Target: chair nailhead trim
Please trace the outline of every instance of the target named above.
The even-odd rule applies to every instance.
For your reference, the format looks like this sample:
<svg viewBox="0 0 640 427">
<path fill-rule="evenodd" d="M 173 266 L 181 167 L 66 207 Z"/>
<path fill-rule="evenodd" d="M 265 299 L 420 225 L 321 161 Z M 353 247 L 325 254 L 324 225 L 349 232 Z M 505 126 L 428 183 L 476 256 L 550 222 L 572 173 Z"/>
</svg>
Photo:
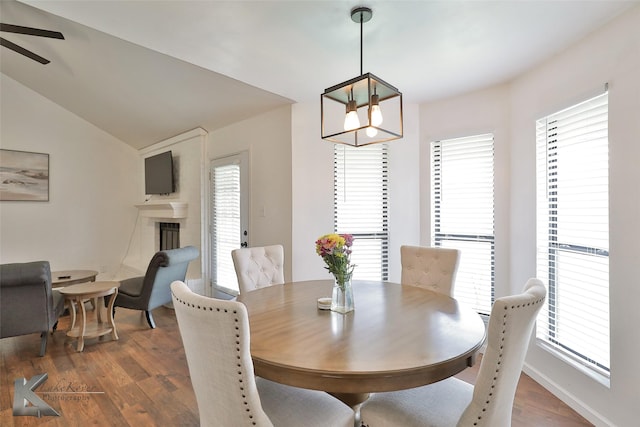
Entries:
<svg viewBox="0 0 640 427">
<path fill-rule="evenodd" d="M 502 343 L 499 348 L 500 350 L 493 379 L 493 382 L 490 388 L 491 390 L 495 389 L 499 374 L 503 358 L 503 354 L 506 331 L 507 331 L 507 321 L 508 315 L 507 311 L 510 309 L 518 309 L 526 307 L 535 306 L 545 301 L 544 297 L 535 301 L 524 304 L 513 305 L 509 307 L 505 306 L 504 309 L 502 335 L 500 339 Z M 490 398 L 485 401 L 485 406 L 481 410 L 482 413 L 486 412 L 493 396 L 493 392 L 489 392 L 488 397 Z M 476 421 L 472 424 L 476 427 L 482 419 L 482 415 L 478 415 Z"/>
<path fill-rule="evenodd" d="M 246 397 L 247 397 L 244 391 L 244 385 L 243 370 L 238 369 L 237 373 L 239 377 L 238 380 L 240 393 L 243 399 L 243 404 L 250 420 L 252 420 L 251 425 L 257 425 Z M 236 359 L 238 360 L 237 367 L 241 369 L 241 355 L 239 325 L 239 318 L 235 317 L 234 321 L 236 324 L 235 328 L 236 332 Z M 181 299 L 172 292 L 172 295 L 176 301 L 186 306 L 206 311 L 213 311 L 213 307 L 196 306 Z M 223 309 L 215 307 L 216 311 L 219 312 L 229 313 L 229 309 Z M 231 313 L 236 316 L 238 311 L 234 310 Z"/>
</svg>

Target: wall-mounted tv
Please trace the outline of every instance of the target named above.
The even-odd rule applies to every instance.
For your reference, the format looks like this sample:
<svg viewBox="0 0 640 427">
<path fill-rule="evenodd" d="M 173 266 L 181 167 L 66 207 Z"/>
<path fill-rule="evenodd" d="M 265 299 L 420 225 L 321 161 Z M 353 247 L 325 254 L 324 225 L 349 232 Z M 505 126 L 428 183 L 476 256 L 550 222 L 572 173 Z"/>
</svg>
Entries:
<svg viewBox="0 0 640 427">
<path fill-rule="evenodd" d="M 156 194 L 169 194 L 174 192 L 173 160 L 171 151 L 167 151 L 147 158 L 145 158 L 145 194 L 149 195 Z"/>
</svg>

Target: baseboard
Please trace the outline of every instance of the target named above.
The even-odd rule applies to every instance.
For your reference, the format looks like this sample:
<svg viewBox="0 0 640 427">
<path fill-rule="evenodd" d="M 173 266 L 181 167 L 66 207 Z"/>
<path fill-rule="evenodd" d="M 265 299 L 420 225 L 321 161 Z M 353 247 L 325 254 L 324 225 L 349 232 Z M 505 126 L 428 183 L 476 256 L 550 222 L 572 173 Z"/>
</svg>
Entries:
<svg viewBox="0 0 640 427">
<path fill-rule="evenodd" d="M 550 392 L 586 419 L 597 427 L 616 427 L 613 423 L 592 408 L 586 404 L 538 370 L 525 363 L 523 367 L 524 372 Z"/>
</svg>

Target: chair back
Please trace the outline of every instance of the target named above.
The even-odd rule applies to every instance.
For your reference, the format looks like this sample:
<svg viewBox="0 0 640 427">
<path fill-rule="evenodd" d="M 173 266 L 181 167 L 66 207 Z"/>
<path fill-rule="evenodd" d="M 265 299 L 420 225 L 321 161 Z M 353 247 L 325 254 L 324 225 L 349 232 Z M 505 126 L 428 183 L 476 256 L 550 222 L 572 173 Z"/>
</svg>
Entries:
<svg viewBox="0 0 640 427">
<path fill-rule="evenodd" d="M 453 296 L 455 278 L 459 262 L 460 254 L 460 250 L 447 248 L 408 246 L 401 246 L 401 284 L 416 286 L 429 289 L 449 296 Z"/>
<path fill-rule="evenodd" d="M 199 256 L 199 250 L 191 245 L 186 247 L 156 252 L 152 258 L 147 269 L 143 282 L 142 292 L 140 297 L 141 301 L 148 301 L 145 305 L 147 310 L 152 310 L 162 305 L 170 303 L 172 299 L 171 295 L 170 286 L 172 282 L 177 280 L 184 281 L 186 277 L 186 273 L 190 262 Z"/>
<path fill-rule="evenodd" d="M 48 261 L 38 261 L 34 262 L 5 264 L 0 265 L 0 338 L 16 336 L 46 331 L 53 327 L 62 311 L 63 303 L 61 297 L 55 304 L 52 290 L 50 265 Z"/>
<path fill-rule="evenodd" d="M 522 294 L 504 297 L 496 300 L 492 308 L 488 329 L 487 348 L 482 359 L 474 389 L 472 401 L 461 416 L 458 426 L 476 426 L 507 427 L 511 426 L 511 416 L 515 393 L 537 315 L 545 300 L 546 289 L 540 280 L 533 278 L 528 280 Z"/>
<path fill-rule="evenodd" d="M 232 257 L 238 281 L 240 293 L 245 293 L 263 287 L 284 283 L 284 249 L 282 245 L 273 245 L 269 246 L 236 249 L 232 251 Z"/>
<path fill-rule="evenodd" d="M 250 331 L 247 310 L 242 303 L 205 297 L 194 293 L 182 282 L 176 281 L 171 286 L 174 307 L 185 351 L 191 379 L 195 393 L 200 417 L 200 426 L 273 426 L 262 407 L 256 385 L 253 366 L 250 354 Z"/>
</svg>

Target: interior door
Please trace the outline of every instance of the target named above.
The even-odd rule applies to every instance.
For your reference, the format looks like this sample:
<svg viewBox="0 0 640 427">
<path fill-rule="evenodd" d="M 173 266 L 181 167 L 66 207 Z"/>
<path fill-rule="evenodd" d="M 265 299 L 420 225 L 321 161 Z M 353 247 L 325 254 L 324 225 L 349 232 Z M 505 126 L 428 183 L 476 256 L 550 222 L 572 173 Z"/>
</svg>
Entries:
<svg viewBox="0 0 640 427">
<path fill-rule="evenodd" d="M 231 250 L 249 246 L 248 213 L 249 190 L 248 185 L 248 153 L 244 152 L 233 156 L 216 159 L 211 162 L 210 175 L 210 186 L 211 190 L 210 201 L 211 205 L 210 214 L 210 235 L 212 287 L 217 290 L 237 295 L 239 291 L 238 283 L 231 256 Z"/>
</svg>

